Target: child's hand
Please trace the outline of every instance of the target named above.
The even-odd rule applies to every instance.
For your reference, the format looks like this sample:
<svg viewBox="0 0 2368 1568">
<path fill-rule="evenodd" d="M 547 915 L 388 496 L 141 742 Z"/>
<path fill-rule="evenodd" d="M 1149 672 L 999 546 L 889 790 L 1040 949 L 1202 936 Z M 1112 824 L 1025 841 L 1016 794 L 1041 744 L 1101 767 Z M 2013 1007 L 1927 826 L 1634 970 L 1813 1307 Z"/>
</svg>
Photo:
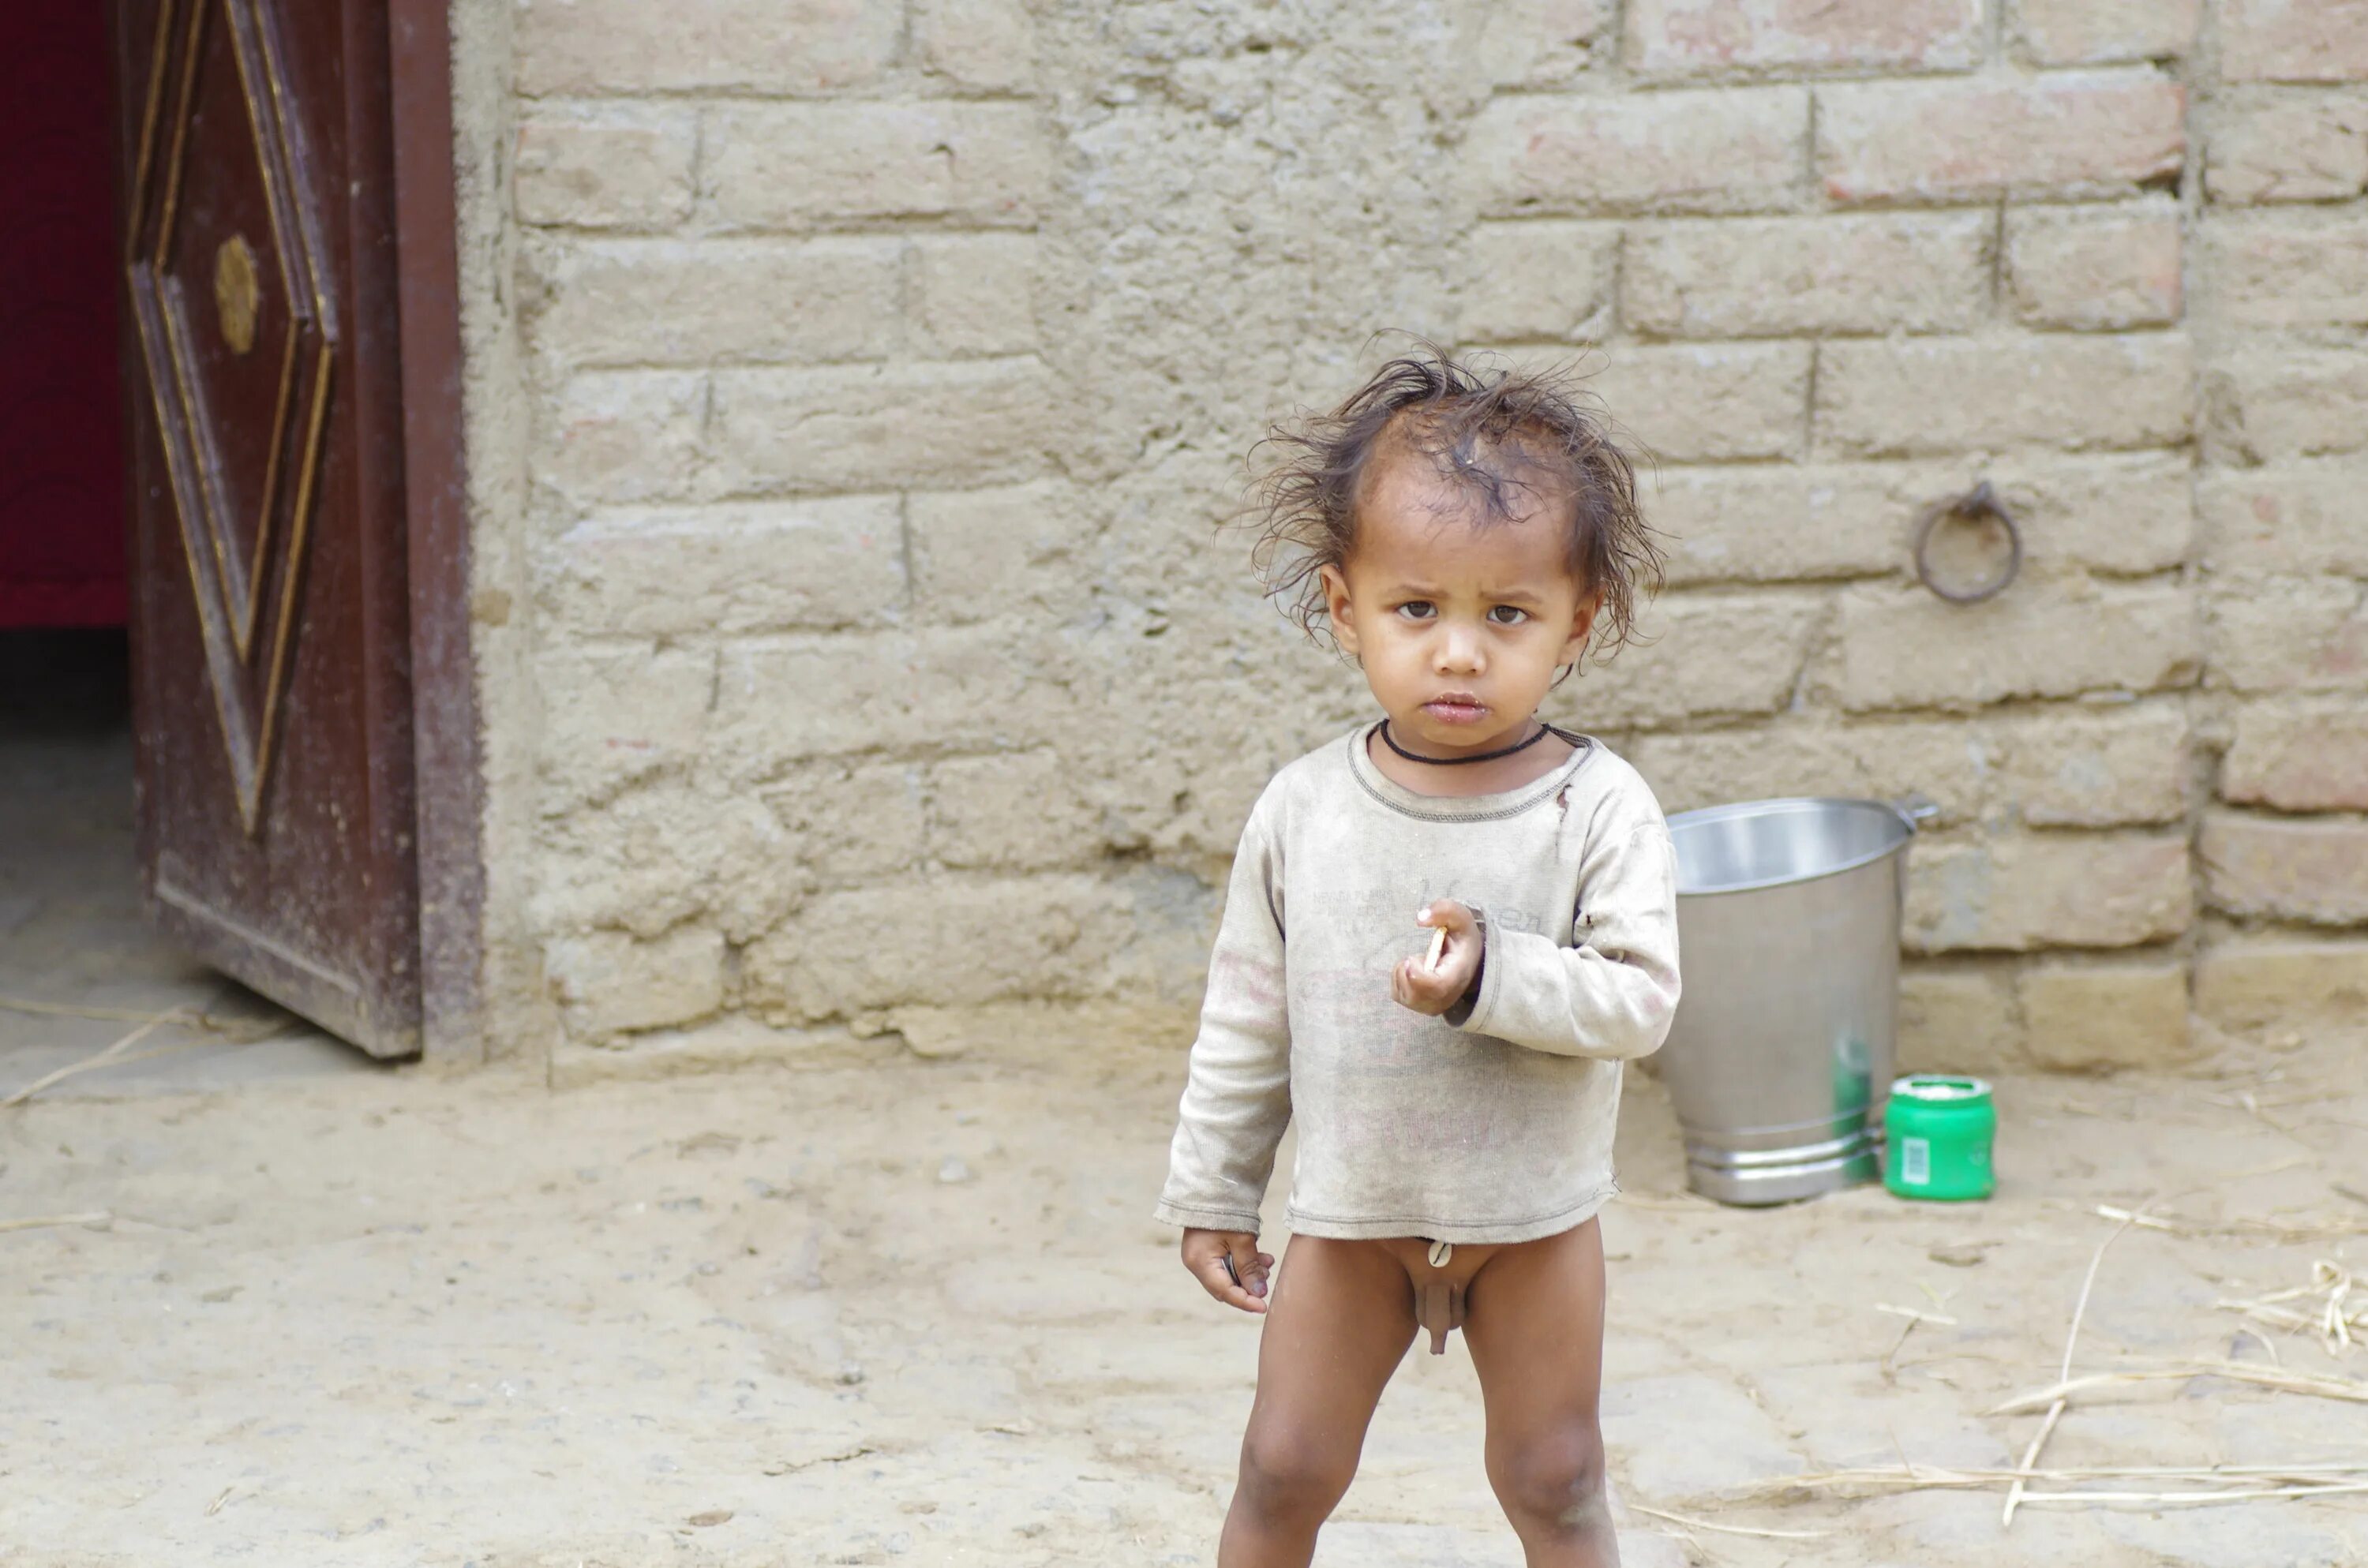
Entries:
<svg viewBox="0 0 2368 1568">
<path fill-rule="evenodd" d="M 1463 997 L 1478 974 L 1484 951 L 1483 937 L 1472 912 L 1459 901 L 1441 899 L 1417 911 L 1417 923 L 1443 934 L 1443 943 L 1435 936 L 1429 951 L 1402 960 L 1392 972 L 1392 995 L 1396 1002 L 1416 1011 L 1434 1017 L 1445 1013 Z"/>
<path fill-rule="evenodd" d="M 1258 1236 L 1253 1233 L 1227 1233 L 1204 1229 L 1187 1229 L 1182 1235 L 1182 1262 L 1214 1299 L 1254 1314 L 1267 1311 L 1268 1277 L 1276 1260 L 1257 1249 Z"/>
</svg>

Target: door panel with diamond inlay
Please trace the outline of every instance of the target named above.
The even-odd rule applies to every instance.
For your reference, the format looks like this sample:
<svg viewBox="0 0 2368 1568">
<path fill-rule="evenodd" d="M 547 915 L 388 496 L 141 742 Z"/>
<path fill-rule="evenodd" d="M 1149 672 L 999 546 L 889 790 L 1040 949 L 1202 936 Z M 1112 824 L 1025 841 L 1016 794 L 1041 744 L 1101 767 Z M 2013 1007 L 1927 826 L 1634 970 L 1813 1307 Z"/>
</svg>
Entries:
<svg viewBox="0 0 2368 1568">
<path fill-rule="evenodd" d="M 121 122 L 127 392 L 133 439 L 132 623 L 142 867 L 158 919 L 212 964 L 379 1054 L 406 1054 L 419 1044 L 418 937 L 385 0 L 117 0 L 114 17 Z"/>
</svg>

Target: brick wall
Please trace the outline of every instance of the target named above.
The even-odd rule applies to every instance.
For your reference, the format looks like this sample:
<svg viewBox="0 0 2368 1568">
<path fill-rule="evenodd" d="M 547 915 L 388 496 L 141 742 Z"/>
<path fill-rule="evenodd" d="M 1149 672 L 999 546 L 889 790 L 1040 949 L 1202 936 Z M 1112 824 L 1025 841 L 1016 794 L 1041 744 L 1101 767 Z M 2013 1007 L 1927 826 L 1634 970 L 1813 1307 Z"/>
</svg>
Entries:
<svg viewBox="0 0 2368 1568">
<path fill-rule="evenodd" d="M 2352 0 L 1522 0 L 1494 6 L 948 0 L 528 0 L 514 12 L 511 312 L 529 423 L 513 535 L 536 722 L 532 776 L 508 791 L 531 865 L 516 900 L 563 1051 L 794 1051 L 837 1030 L 935 1039 L 976 1010 L 1045 999 L 1164 1020 L 1191 1001 L 1232 836 L 1267 774 L 1369 706 L 1356 676 L 1300 645 L 1255 596 L 1239 539 L 1217 536 L 1265 420 L 1351 386 L 1385 325 L 1520 358 L 1584 356 L 1609 406 L 1655 453 L 1673 585 L 1646 620 L 1657 640 L 1563 689 L 1557 716 L 1603 733 L 1644 767 L 1671 809 L 1777 792 L 1927 793 L 1942 813 L 1912 858 L 1907 1024 L 1913 1060 L 2086 1067 L 2199 1054 L 2224 1030 L 2301 1028 L 2368 994 L 2368 2 Z M 1916 584 L 1907 540 L 1923 509 L 1987 478 L 2022 524 L 2027 563 L 1998 599 L 1958 608 Z"/>
<path fill-rule="evenodd" d="M 2225 0 L 2211 19 L 2214 73 L 2199 123 L 2201 190 L 2192 200 L 2201 413 L 2195 492 L 2195 571 L 2203 599 L 2207 687 L 2195 706 L 2211 790 L 2192 840 L 2209 925 L 2194 956 L 2194 994 L 2204 1016 L 2225 1026 L 2289 1032 L 2324 1011 L 2364 1017 L 2361 928 L 2368 920 L 2368 358 L 2362 351 L 2368 310 L 2368 6 L 2354 0 Z"/>
</svg>

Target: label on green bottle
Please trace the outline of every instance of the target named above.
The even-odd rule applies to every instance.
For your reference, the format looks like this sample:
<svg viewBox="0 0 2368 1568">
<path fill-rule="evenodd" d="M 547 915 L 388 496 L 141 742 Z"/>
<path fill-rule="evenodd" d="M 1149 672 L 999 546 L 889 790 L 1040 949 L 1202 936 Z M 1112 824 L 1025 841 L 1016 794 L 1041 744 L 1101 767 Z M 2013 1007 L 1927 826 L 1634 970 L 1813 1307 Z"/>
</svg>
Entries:
<svg viewBox="0 0 2368 1568">
<path fill-rule="evenodd" d="M 1927 1186 L 1930 1180 L 1930 1145 L 1929 1140 L 1922 1138 L 1907 1138 L 1903 1140 L 1901 1148 L 1902 1179 L 1908 1186 Z"/>
</svg>

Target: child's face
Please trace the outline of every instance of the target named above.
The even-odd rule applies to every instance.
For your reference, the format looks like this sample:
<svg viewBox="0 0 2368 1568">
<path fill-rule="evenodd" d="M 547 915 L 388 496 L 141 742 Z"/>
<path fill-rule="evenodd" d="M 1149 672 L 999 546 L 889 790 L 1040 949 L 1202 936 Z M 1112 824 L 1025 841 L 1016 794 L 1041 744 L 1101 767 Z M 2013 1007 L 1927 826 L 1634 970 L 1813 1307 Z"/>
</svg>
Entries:
<svg viewBox="0 0 2368 1568">
<path fill-rule="evenodd" d="M 1570 575 L 1561 521 L 1534 501 L 1511 519 L 1478 520 L 1472 498 L 1434 474 L 1426 462 L 1397 458 L 1373 477 L 1357 514 L 1356 548 L 1342 566 L 1321 569 L 1331 622 L 1338 644 L 1357 659 L 1402 743 L 1445 756 L 1486 750 L 1520 739 L 1559 669 L 1581 655 L 1600 601 Z"/>
</svg>

